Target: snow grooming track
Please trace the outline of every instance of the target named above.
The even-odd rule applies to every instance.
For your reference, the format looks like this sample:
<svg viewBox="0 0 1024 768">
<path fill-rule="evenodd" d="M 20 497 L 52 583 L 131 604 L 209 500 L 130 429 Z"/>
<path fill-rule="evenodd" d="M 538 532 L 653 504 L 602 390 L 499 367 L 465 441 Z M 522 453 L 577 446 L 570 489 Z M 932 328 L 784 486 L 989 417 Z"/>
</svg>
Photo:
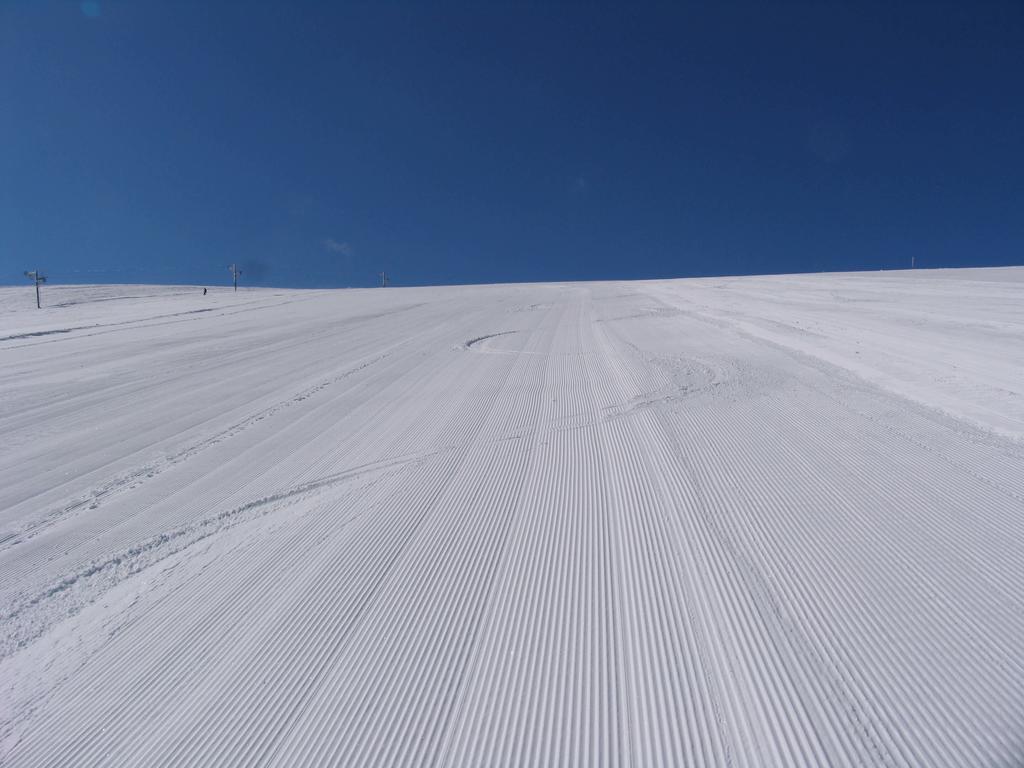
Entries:
<svg viewBox="0 0 1024 768">
<path fill-rule="evenodd" d="M 7 766 L 479 766 L 1024 766 L 1024 759 L 1024 374 L 1024 269 L 674 281 L 214 295 L 216 313 L 189 291 L 121 290 L 76 287 L 62 327 L 116 326 L 115 335 L 56 334 L 51 341 L 0 348 L 0 611 L 5 643 L 0 663 L 0 764 Z M 0 316 L 27 341 L 59 323 L 7 305 L 0 288 Z M 500 327 L 512 312 L 518 329 L 470 337 L 475 329 Z M 151 319 L 188 313 L 188 321 L 167 326 Z"/>
<path fill-rule="evenodd" d="M 89 563 L 74 573 L 66 575 L 20 605 L 13 606 L 0 615 L 0 620 L 11 629 L 0 641 L 0 659 L 40 634 L 54 621 L 53 617 L 70 615 L 97 595 L 111 588 L 119 582 L 204 539 L 260 515 L 264 515 L 300 498 L 343 483 L 350 483 L 402 465 L 408 462 L 424 460 L 428 456 L 415 456 L 370 464 L 279 491 L 154 536 L 127 550 L 115 553 L 103 560 Z"/>
<path fill-rule="evenodd" d="M 174 465 L 191 458 L 205 449 L 229 439 L 252 425 L 276 414 L 280 411 L 303 401 L 331 385 L 343 380 L 383 359 L 387 353 L 360 362 L 343 372 L 303 390 L 291 397 L 247 417 L 216 434 L 202 439 L 170 455 L 166 455 L 107 481 L 100 486 L 46 514 L 43 518 L 29 522 L 21 521 L 22 527 L 13 531 L 0 531 L 0 549 L 20 543 L 37 534 L 48 526 L 72 513 L 86 508 L 95 509 L 112 495 L 134 489 L 144 482 Z"/>
</svg>

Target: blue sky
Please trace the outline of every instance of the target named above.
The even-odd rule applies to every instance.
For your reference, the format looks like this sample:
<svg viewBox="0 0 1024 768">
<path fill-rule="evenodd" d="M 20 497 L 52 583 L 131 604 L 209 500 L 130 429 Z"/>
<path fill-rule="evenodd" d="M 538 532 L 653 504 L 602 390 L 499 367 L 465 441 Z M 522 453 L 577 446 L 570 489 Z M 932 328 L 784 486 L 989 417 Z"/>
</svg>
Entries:
<svg viewBox="0 0 1024 768">
<path fill-rule="evenodd" d="M 399 284 L 638 278 L 904 267 L 915 254 L 919 267 L 1024 264 L 1024 3 L 869 3 L 489 4 L 174 2 L 0 2 L 0 283 L 21 283 L 23 270 L 39 267 L 56 282 L 230 282 L 227 263 L 244 265 L 243 283 L 288 286 L 370 285 L 384 267 Z"/>
</svg>

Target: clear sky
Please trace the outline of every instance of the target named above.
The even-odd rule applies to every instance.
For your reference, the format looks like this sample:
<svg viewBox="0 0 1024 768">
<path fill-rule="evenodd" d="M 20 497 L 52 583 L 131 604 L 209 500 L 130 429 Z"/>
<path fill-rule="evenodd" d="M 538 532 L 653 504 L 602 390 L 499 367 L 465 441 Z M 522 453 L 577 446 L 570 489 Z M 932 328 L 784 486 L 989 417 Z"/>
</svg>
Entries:
<svg viewBox="0 0 1024 768">
<path fill-rule="evenodd" d="M 370 285 L 383 267 L 398 284 L 637 278 L 883 268 L 951 266 L 1024 264 L 1024 2 L 824 3 L 522 4 L 168 2 L 0 2 L 0 283 L 24 282 L 21 271 L 38 267 L 56 282 L 229 283 L 228 263 L 243 264 L 243 284 L 302 286 Z"/>
</svg>

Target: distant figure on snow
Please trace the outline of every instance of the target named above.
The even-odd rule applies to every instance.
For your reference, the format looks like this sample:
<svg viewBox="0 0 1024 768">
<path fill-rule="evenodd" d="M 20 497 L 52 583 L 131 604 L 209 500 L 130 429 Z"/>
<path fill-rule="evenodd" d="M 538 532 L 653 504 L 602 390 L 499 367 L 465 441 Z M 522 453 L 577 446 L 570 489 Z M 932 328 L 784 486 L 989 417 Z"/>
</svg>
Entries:
<svg viewBox="0 0 1024 768">
<path fill-rule="evenodd" d="M 205 286 L 203 289 L 203 294 L 204 296 L 207 295 L 207 289 Z"/>
</svg>

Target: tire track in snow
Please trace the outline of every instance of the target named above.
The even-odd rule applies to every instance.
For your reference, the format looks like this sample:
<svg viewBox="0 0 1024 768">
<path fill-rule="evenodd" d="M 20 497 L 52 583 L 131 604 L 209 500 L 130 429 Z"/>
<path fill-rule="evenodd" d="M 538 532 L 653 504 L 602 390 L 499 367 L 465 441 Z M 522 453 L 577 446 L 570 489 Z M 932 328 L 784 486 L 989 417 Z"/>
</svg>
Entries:
<svg viewBox="0 0 1024 768">
<path fill-rule="evenodd" d="M 296 402 L 296 398 L 300 399 L 311 394 L 312 390 L 308 389 L 283 401 L 279 401 L 268 409 L 249 417 L 242 422 L 243 427 L 251 428 L 257 424 L 266 425 L 272 422 L 264 420 L 281 410 L 282 404 L 291 405 Z M 423 335 L 420 333 L 413 336 L 406 337 L 396 344 L 386 348 L 378 348 L 374 355 L 364 358 L 362 362 L 354 366 L 362 371 L 367 361 L 375 362 L 392 352 L 395 347 L 412 342 L 418 336 Z M 321 401 L 313 410 L 306 410 L 300 419 L 296 420 L 296 424 L 301 424 L 302 420 L 306 420 L 316 412 L 321 412 L 331 407 L 331 401 Z M 394 368 L 394 364 L 390 364 L 372 375 L 378 379 L 388 376 L 390 369 Z M 203 447 L 207 449 L 216 446 L 220 448 L 221 440 L 215 435 L 213 439 L 204 441 Z M 239 487 L 244 484 L 244 477 L 233 476 L 229 483 L 235 487 Z M 218 485 L 217 489 L 212 491 L 215 499 L 223 496 L 224 484 L 222 480 Z M 136 490 L 136 499 L 139 493 L 144 493 L 145 489 L 137 490 L 141 484 L 135 480 L 127 489 Z M 211 489 L 207 489 L 201 498 L 210 498 Z M 246 430 L 240 430 L 230 433 L 235 436 L 242 434 Z M 168 493 L 166 489 L 162 489 L 160 498 L 166 497 Z M 343 393 L 336 393 L 331 396 L 334 401 Z M 90 519 L 99 513 L 90 509 Z M 352 372 L 350 368 L 341 378 L 345 378 Z M 250 465 L 246 467 L 246 472 L 251 472 L 251 467 L 256 465 Z M 324 382 L 320 383 L 314 390 L 319 390 Z M 20 561 L 11 561 L 24 563 L 25 560 L 23 556 Z M 423 332 L 434 333 L 430 328 Z M 147 466 L 146 470 L 148 479 L 149 468 Z M 63 542 L 66 550 L 68 544 Z M 184 457 L 186 458 L 190 455 L 186 453 Z M 110 518 L 116 521 L 119 518 Z M 266 431 L 265 425 L 262 430 Z M 181 476 L 180 470 L 177 475 Z M 273 491 L 272 487 L 268 492 Z M 292 425 L 288 425 L 290 430 Z M 95 523 L 92 527 L 95 529 Z"/>
<path fill-rule="evenodd" d="M 439 382 L 438 387 L 439 391 L 452 391 L 452 382 L 457 381 L 461 381 L 465 386 L 473 377 L 468 378 L 464 375 L 460 375 L 459 371 L 451 369 L 451 364 L 445 363 L 443 367 L 436 368 L 439 374 L 443 374 L 445 382 L 443 385 Z M 430 437 L 429 434 L 425 436 L 428 441 L 433 444 L 440 442 L 448 442 L 459 432 L 451 432 L 450 429 Z M 476 418 L 471 410 L 456 407 L 457 403 L 453 402 L 451 411 L 449 411 L 450 415 L 454 417 L 460 414 L 464 416 L 468 415 L 472 418 Z M 471 359 L 467 359 L 466 362 L 474 377 L 478 377 L 482 374 L 486 374 L 486 369 L 482 369 L 475 363 Z M 381 554 L 380 545 L 376 544 L 368 547 L 365 551 L 365 557 L 374 558 Z M 193 745 L 193 747 L 207 749 L 224 747 L 224 744 L 219 742 L 209 742 L 207 739 L 203 744 Z M 342 611 L 338 617 L 346 616 L 346 620 L 352 618 L 343 611 L 344 605 L 343 604 L 331 609 L 333 611 Z M 394 433 L 397 439 L 405 439 L 401 436 L 408 433 L 408 429 L 402 429 Z M 393 508 L 394 512 L 388 514 L 391 515 L 403 509 L 401 505 Z M 212 759 L 214 764 L 222 764 L 222 761 L 218 759 Z M 438 427 L 443 426 L 444 422 L 435 420 Z M 225 754 L 238 754 L 233 749 Z M 372 565 L 370 572 L 377 569 L 377 565 Z M 276 710 L 272 710 L 268 714 L 273 717 Z M 434 362 L 441 363 L 444 361 L 435 358 Z M 369 560 L 366 564 L 375 563 L 375 560 Z M 288 669 L 287 665 L 279 667 L 284 670 Z M 425 412 L 425 415 L 432 415 L 434 412 Z M 395 425 L 401 424 L 399 420 Z M 119 700 L 120 696 L 113 699 Z M 502 366 L 507 365 L 503 361 Z"/>
<path fill-rule="evenodd" d="M 701 462 L 701 466 L 714 467 L 712 466 L 730 467 L 741 466 L 735 458 L 726 457 L 718 458 L 708 457 L 706 460 Z M 878 746 L 878 742 L 874 742 L 874 746 L 868 746 L 868 753 L 873 756 L 871 758 L 865 757 L 864 759 L 878 760 L 883 759 L 879 756 L 883 753 Z M 752 471 L 756 465 L 746 464 L 745 467 L 750 474 L 746 475 L 743 480 L 736 480 L 739 482 L 750 485 L 752 478 L 757 478 L 757 473 Z M 750 438 L 739 435 L 732 435 L 730 440 L 725 441 L 727 445 L 742 445 Z M 709 424 L 706 431 L 702 430 L 705 435 L 713 435 L 718 431 L 723 430 L 723 422 L 718 422 L 713 425 Z M 822 422 L 819 420 L 816 422 L 812 421 L 808 421 L 804 429 L 809 430 L 808 434 L 815 433 L 816 427 Z M 830 626 L 829 622 L 820 620 L 816 622 L 809 622 L 809 626 L 819 626 L 826 627 Z M 918 761 L 914 759 L 906 759 L 906 753 L 904 752 L 904 759 L 900 760 L 898 764 L 917 764 Z M 946 746 L 949 751 L 945 754 L 956 754 L 956 748 L 954 744 L 950 744 Z M 940 764 L 943 758 L 933 755 L 931 759 L 939 761 L 935 764 Z M 828 455 L 829 449 L 826 445 L 819 450 L 824 451 L 823 455 Z M 847 714 L 856 710 L 849 709 L 852 705 L 848 703 L 846 710 Z M 719 484 L 711 477 L 711 488 Z M 656 412 L 652 411 L 652 415 L 659 415 L 659 413 L 669 413 L 669 411 Z M 678 413 L 686 413 L 688 409 L 681 408 Z M 685 453 L 685 449 L 682 445 L 678 453 Z M 760 602 L 763 604 L 769 604 L 763 597 Z M 842 759 L 843 752 L 838 752 L 838 759 Z M 894 747 L 899 755 L 901 748 L 898 746 Z M 862 666 L 871 667 L 871 663 L 862 664 Z M 799 639 L 799 635 L 791 635 L 792 638 Z M 764 517 L 755 517 L 754 520 L 765 519 Z M 856 634 L 855 630 L 851 630 L 851 634 Z M 812 578 L 808 583 L 814 583 Z M 941 755 L 945 753 L 937 753 L 937 755 Z M 841 715 L 836 719 L 841 719 Z M 701 434 L 700 431 L 695 434 Z M 894 759 L 890 755 L 890 759 Z"/>
<path fill-rule="evenodd" d="M 345 379 L 384 359 L 388 353 L 384 353 L 361 362 L 339 374 L 303 390 L 288 398 L 248 416 L 215 434 L 201 439 L 167 456 L 120 474 L 56 509 L 51 510 L 41 518 L 13 530 L 9 530 L 0 535 L 0 553 L 7 548 L 24 542 L 56 523 L 65 520 L 68 515 L 87 509 L 94 510 L 110 497 L 136 488 L 147 480 L 182 462 L 194 457 L 206 449 L 234 437 L 249 427 L 299 403 L 315 395 L 324 389 Z"/>
<path fill-rule="evenodd" d="M 913 766 L 1012 765 L 1022 754 L 1024 667 L 1015 651 L 1024 632 L 1022 458 L 1009 447 L 904 406 L 903 402 L 700 317 L 701 310 L 654 314 L 640 284 L 560 287 L 550 303 L 538 288 L 465 289 L 480 300 L 451 302 L 428 342 L 401 351 L 346 395 L 329 389 L 279 422 L 247 428 L 235 457 L 210 449 L 139 491 L 139 500 L 164 487 L 174 501 L 120 522 L 120 500 L 112 498 L 94 542 L 84 538 L 75 554 L 114 552 L 165 513 L 188 524 L 284 489 L 308 489 L 239 514 L 239 522 L 119 584 L 78 615 L 0 663 L 0 692 L 14 689 L 25 706 L 0 729 L 11 764 L 278 765 L 818 765 Z M 551 304 L 517 316 L 521 343 L 501 355 L 452 355 L 474 328 L 494 328 L 509 304 Z M 365 478 L 315 487 L 347 467 L 382 466 Z M 47 647 L 66 649 L 66 663 L 47 655 Z M 43 551 L 27 574 L 47 571 Z M 86 533 L 75 519 L 68 536 Z"/>
<path fill-rule="evenodd" d="M 278 491 L 176 528 L 164 531 L 128 549 L 115 553 L 100 561 L 94 561 L 54 582 L 41 592 L 4 609 L 0 619 L 8 628 L 0 648 L 0 659 L 8 656 L 40 635 L 55 622 L 73 615 L 100 595 L 125 580 L 208 537 L 219 534 L 254 517 L 270 513 L 282 505 L 338 485 L 350 483 L 409 463 L 422 461 L 436 454 L 425 454 L 361 466 Z"/>
</svg>

